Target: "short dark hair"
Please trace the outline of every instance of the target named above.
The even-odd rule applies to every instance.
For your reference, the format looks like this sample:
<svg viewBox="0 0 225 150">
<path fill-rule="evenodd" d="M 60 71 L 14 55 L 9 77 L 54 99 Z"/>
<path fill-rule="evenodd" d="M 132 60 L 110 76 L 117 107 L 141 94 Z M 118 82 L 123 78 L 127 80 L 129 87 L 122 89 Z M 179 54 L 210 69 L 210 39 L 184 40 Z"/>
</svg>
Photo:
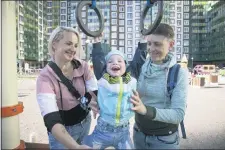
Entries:
<svg viewBox="0 0 225 150">
<path fill-rule="evenodd" d="M 162 35 L 163 36 L 167 37 L 169 39 L 174 39 L 174 32 L 173 28 L 169 25 L 165 23 L 160 23 L 156 29 L 152 34 Z"/>
</svg>

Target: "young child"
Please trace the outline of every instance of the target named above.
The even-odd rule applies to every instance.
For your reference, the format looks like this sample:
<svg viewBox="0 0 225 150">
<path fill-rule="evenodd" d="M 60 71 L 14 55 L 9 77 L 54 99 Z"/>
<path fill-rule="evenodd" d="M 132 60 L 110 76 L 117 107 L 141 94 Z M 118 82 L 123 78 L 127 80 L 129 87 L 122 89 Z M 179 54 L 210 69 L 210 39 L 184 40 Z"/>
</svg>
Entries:
<svg viewBox="0 0 225 150">
<path fill-rule="evenodd" d="M 130 118 L 134 115 L 134 111 L 130 109 L 134 106 L 130 101 L 130 97 L 133 93 L 132 94 L 132 90 L 136 90 L 136 82 L 137 82 L 135 78 L 131 77 L 130 72 L 126 72 L 126 63 L 127 65 L 126 59 L 123 53 L 117 50 L 113 50 L 107 54 L 105 58 L 106 62 L 106 72 L 98 82 L 98 103 L 100 110 L 100 116 L 98 117 L 97 124 L 92 134 L 84 138 L 83 143 L 84 144 L 94 148 L 95 149 L 104 149 L 108 147 L 112 146 L 116 149 L 132 149 L 133 147 L 132 142 L 130 137 L 129 126 L 129 122 Z"/>
</svg>

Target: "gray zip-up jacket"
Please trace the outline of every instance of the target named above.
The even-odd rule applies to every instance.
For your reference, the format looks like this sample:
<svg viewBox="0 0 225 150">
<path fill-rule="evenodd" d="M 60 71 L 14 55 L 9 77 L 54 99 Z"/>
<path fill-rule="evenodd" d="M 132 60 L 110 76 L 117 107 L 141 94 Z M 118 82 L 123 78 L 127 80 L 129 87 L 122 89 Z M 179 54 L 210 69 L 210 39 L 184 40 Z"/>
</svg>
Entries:
<svg viewBox="0 0 225 150">
<path fill-rule="evenodd" d="M 178 125 L 184 118 L 185 113 L 187 96 L 188 84 L 188 72 L 186 68 L 180 68 L 178 75 L 177 84 L 173 91 L 171 99 L 168 95 L 167 88 L 167 79 L 169 70 L 176 62 L 175 57 L 172 53 L 168 53 L 164 64 L 160 65 L 153 64 L 150 59 L 146 60 L 146 61 L 142 67 L 138 82 L 137 89 L 141 99 L 147 109 L 147 115 L 141 115 L 136 113 L 135 118 L 136 123 L 140 130 L 146 134 L 150 134 L 160 132 L 165 132 L 165 130 L 169 132 L 170 128 L 177 128 Z"/>
</svg>

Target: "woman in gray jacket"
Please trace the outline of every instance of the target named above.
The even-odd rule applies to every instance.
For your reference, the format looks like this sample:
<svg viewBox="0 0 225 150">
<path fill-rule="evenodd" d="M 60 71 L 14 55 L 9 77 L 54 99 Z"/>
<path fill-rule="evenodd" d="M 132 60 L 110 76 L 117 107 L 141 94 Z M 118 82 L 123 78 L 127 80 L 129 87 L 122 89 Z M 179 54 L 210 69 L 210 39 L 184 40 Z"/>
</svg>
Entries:
<svg viewBox="0 0 225 150">
<path fill-rule="evenodd" d="M 176 86 L 173 90 L 172 95 L 169 95 L 167 89 L 167 81 L 169 69 L 176 64 L 176 55 L 171 51 L 174 45 L 174 31 L 170 25 L 161 23 L 156 30 L 152 34 L 147 37 L 147 49 L 150 57 L 146 61 L 142 67 L 138 82 L 137 89 L 134 93 L 135 94 L 131 97 L 131 101 L 134 105 L 133 110 L 136 111 L 135 119 L 134 132 L 133 139 L 134 137 L 134 144 L 137 149 L 179 149 L 179 142 L 178 125 L 184 118 L 186 106 L 188 83 L 188 72 L 185 68 L 180 68 L 178 73 Z"/>
</svg>

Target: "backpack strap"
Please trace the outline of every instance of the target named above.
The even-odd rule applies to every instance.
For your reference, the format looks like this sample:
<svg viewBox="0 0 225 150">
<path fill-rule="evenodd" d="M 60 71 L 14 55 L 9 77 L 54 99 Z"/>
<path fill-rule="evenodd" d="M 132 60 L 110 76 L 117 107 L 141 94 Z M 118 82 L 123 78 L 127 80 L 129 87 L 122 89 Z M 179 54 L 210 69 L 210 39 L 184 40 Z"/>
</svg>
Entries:
<svg viewBox="0 0 225 150">
<path fill-rule="evenodd" d="M 170 68 L 169 71 L 168 77 L 167 80 L 167 90 L 170 98 L 171 98 L 173 90 L 175 87 L 177 83 L 177 80 L 180 67 L 180 64 L 176 64 Z"/>
<path fill-rule="evenodd" d="M 81 96 L 80 94 L 75 88 L 70 80 L 64 76 L 61 70 L 54 62 L 50 61 L 48 65 L 50 66 L 60 79 L 62 83 L 66 86 L 71 94 L 76 97 L 76 99 L 80 101 L 80 103 L 83 107 L 87 107 L 84 105 L 88 105 L 90 102 L 92 97 L 89 92 L 86 92 L 84 96 Z"/>
<path fill-rule="evenodd" d="M 67 87 L 70 93 L 78 99 L 81 97 L 81 96 L 77 90 L 75 89 L 70 80 L 66 78 L 63 74 L 61 70 L 54 62 L 50 61 L 48 65 L 49 65 L 60 79 L 63 84 Z"/>
<path fill-rule="evenodd" d="M 173 90 L 175 87 L 177 83 L 178 75 L 180 67 L 181 67 L 180 64 L 176 64 L 170 68 L 169 71 L 168 77 L 167 80 L 167 90 L 170 98 L 171 100 Z M 181 129 L 183 138 L 186 139 L 186 133 L 184 124 L 183 119 L 180 124 Z"/>
</svg>

